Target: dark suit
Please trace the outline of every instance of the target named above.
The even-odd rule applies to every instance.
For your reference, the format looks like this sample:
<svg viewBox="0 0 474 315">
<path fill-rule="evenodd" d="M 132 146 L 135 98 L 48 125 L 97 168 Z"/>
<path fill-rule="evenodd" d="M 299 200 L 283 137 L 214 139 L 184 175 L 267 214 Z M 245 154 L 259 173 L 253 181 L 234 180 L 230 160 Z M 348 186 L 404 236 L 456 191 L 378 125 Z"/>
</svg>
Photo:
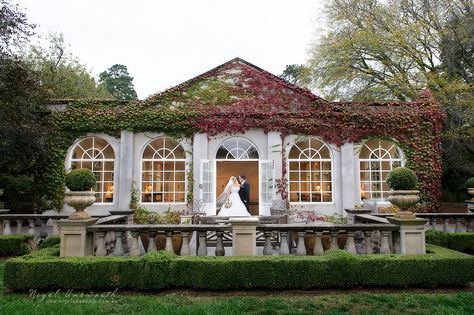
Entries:
<svg viewBox="0 0 474 315">
<path fill-rule="evenodd" d="M 246 180 L 244 183 L 245 184 L 242 184 L 239 191 L 239 195 L 242 201 L 246 207 L 247 210 L 250 214 L 249 206 L 249 202 L 250 186 L 247 182 Z"/>
</svg>

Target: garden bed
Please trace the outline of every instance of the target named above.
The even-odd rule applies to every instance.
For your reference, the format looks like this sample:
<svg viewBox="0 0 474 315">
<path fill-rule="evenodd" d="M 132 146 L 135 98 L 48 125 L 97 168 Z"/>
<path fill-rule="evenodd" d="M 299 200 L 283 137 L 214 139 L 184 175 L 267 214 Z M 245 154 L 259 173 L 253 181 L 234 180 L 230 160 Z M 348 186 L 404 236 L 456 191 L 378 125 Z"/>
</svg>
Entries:
<svg viewBox="0 0 474 315">
<path fill-rule="evenodd" d="M 140 257 L 58 257 L 59 247 L 49 248 L 6 261 L 4 279 L 6 287 L 13 290 L 46 289 L 107 289 L 158 290 L 174 288 L 204 289 L 208 290 L 251 289 L 310 289 L 333 288 L 374 287 L 413 287 L 464 286 L 474 280 L 474 257 L 469 255 L 432 245 L 428 245 L 429 255 L 373 255 L 353 256 L 341 250 L 330 250 L 322 256 L 295 257 L 291 256 L 219 257 L 178 256 L 165 252 L 156 252 Z"/>
</svg>

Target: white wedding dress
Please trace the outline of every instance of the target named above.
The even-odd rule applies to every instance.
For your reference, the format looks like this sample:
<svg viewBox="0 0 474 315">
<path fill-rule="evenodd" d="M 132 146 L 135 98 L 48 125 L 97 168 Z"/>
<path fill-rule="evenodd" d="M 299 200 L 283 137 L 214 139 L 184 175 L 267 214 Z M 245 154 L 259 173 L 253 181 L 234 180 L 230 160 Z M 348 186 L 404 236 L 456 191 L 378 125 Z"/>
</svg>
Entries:
<svg viewBox="0 0 474 315">
<path fill-rule="evenodd" d="M 233 186 L 230 188 L 231 192 L 229 198 L 231 202 L 232 203 L 230 208 L 226 208 L 224 204 L 218 214 L 216 215 L 224 217 L 235 216 L 250 216 L 244 204 L 240 198 L 239 193 L 240 187 L 235 187 Z"/>
</svg>

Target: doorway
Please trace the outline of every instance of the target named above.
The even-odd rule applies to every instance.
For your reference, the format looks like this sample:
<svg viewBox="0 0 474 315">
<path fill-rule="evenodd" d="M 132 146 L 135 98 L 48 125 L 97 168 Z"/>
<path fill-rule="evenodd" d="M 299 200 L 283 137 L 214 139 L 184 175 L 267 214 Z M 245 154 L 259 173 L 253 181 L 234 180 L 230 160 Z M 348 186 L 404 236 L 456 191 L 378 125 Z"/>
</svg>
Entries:
<svg viewBox="0 0 474 315">
<path fill-rule="evenodd" d="M 259 164 L 257 160 L 216 160 L 216 196 L 221 194 L 228 182 L 230 177 L 233 176 L 245 175 L 250 186 L 249 207 L 251 215 L 259 216 Z"/>
</svg>

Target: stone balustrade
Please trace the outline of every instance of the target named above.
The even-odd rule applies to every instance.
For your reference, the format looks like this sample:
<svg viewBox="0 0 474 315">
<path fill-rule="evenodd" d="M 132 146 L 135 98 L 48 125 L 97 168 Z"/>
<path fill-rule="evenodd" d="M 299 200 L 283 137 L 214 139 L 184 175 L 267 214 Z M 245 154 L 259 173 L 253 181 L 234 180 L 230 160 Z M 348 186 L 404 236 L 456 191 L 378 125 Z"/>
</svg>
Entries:
<svg viewBox="0 0 474 315">
<path fill-rule="evenodd" d="M 177 253 L 181 255 L 194 255 L 203 256 L 208 255 L 208 249 L 213 248 L 215 256 L 225 256 L 224 246 L 232 245 L 233 240 L 225 245 L 224 240 L 224 235 L 232 235 L 233 227 L 228 224 L 171 225 L 123 225 L 119 224 L 103 225 L 96 225 L 87 226 L 87 231 L 95 234 L 95 256 L 102 256 L 110 255 L 115 256 L 138 256 L 157 250 L 157 235 L 163 235 L 166 239 L 164 250 L 173 251 L 172 238 L 178 235 L 183 239 L 181 249 Z M 320 256 L 325 250 L 340 248 L 354 254 L 374 253 L 374 242 L 373 233 L 379 233 L 382 237 L 376 253 L 387 254 L 393 252 L 392 237 L 392 231 L 398 230 L 399 226 L 391 224 L 365 224 L 353 225 L 345 224 L 341 225 L 291 224 L 256 224 L 255 230 L 264 236 L 263 255 L 290 255 L 293 241 L 297 244 L 294 255 L 305 255 L 309 253 Z M 355 239 L 357 234 L 363 238 L 364 249 L 357 249 Z M 215 234 L 215 241 L 212 245 L 208 243 L 208 234 Z M 148 240 L 148 244 L 145 249 L 141 243 L 145 236 Z M 326 240 L 330 239 L 329 246 L 322 245 Z M 191 245 L 191 237 L 194 233 L 195 242 Z M 275 234 L 279 235 L 279 241 L 275 242 Z M 258 246 L 260 242 L 254 242 L 253 249 Z M 126 237 L 126 233 L 130 233 L 131 237 Z M 305 243 L 305 238 L 312 240 Z"/>
<path fill-rule="evenodd" d="M 179 254 L 184 255 L 191 255 L 191 250 L 190 241 L 193 233 L 196 233 L 196 255 L 201 256 L 205 256 L 208 254 L 207 233 L 212 232 L 216 233 L 215 255 L 222 256 L 225 254 L 223 240 L 224 233 L 232 230 L 231 226 L 227 225 L 204 224 L 194 225 L 159 225 L 155 224 L 141 225 L 92 225 L 87 227 L 87 231 L 95 234 L 96 243 L 95 256 L 104 256 L 108 255 L 119 256 L 127 255 L 134 256 L 139 256 L 147 252 L 153 252 L 157 250 L 156 238 L 158 234 L 166 236 L 165 250 L 169 251 L 173 251 L 173 246 L 172 242 L 173 236 L 179 235 L 182 239 L 182 245 Z M 148 244 L 145 250 L 142 246 L 142 236 L 148 237 Z M 132 237 L 129 238 L 125 236 L 128 231 Z"/>
<path fill-rule="evenodd" d="M 429 220 L 426 227 L 435 230 L 441 230 L 445 232 L 453 232 L 457 233 L 464 232 L 474 232 L 474 213 L 415 213 L 416 217 L 425 219 Z M 384 218 L 393 217 L 393 214 L 377 214 L 373 216 Z"/>
</svg>

